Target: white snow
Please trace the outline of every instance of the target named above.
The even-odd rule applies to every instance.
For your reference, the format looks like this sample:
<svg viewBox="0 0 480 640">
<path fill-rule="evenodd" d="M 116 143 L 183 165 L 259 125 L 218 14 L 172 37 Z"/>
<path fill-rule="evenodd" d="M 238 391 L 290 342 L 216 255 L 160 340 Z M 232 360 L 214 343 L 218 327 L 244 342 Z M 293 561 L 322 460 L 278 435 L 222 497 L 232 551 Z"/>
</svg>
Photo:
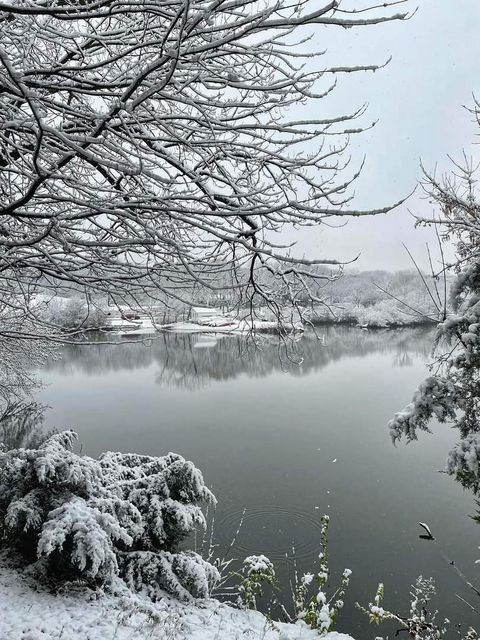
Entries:
<svg viewBox="0 0 480 640">
<path fill-rule="evenodd" d="M 139 320 L 128 320 L 121 318 L 108 318 L 107 325 L 110 329 L 114 330 L 117 335 L 129 336 L 155 333 L 158 327 L 153 323 L 151 318 L 147 316 L 141 316 Z"/>
<path fill-rule="evenodd" d="M 192 333 L 220 335 L 227 334 L 242 335 L 252 331 L 261 332 L 276 332 L 279 328 L 278 321 L 252 320 L 241 320 L 228 318 L 221 316 L 209 318 L 200 322 L 190 321 L 177 322 L 164 325 L 152 322 L 151 318 L 145 316 L 137 320 L 127 320 L 120 318 L 109 318 L 106 325 L 110 329 L 117 335 L 130 336 L 154 333 L 158 331 L 166 331 L 174 333 Z M 301 333 L 305 329 L 301 323 L 286 324 L 286 330 L 295 333 Z"/>
<path fill-rule="evenodd" d="M 243 334 L 251 332 L 253 330 L 257 332 L 268 331 L 277 331 L 279 326 L 277 321 L 253 320 L 242 320 L 221 318 L 209 320 L 208 323 L 179 322 L 163 327 L 158 328 L 165 329 L 171 332 L 180 333 L 216 333 Z M 299 322 L 287 327 L 287 329 L 293 332 L 303 332 L 304 328 Z"/>
<path fill-rule="evenodd" d="M 466 435 L 449 453 L 447 461 L 447 473 L 452 474 L 469 473 L 477 478 L 480 470 L 480 434 L 474 432 Z"/>
<path fill-rule="evenodd" d="M 87 591 L 71 586 L 68 592 L 55 594 L 41 588 L 28 572 L 11 568 L 3 557 L 0 561 L 0 639 L 5 640 L 152 640 L 241 640 L 247 638 L 267 640 L 318 640 L 320 634 L 308 628 L 302 621 L 296 624 L 273 623 L 275 629 L 261 613 L 236 609 L 215 600 L 199 600 L 187 605 L 167 597 L 154 604 L 145 597 L 133 595 L 120 587 L 117 595 Z M 321 636 L 325 640 L 353 640 L 350 636 L 334 632 Z"/>
<path fill-rule="evenodd" d="M 246 569 L 247 575 L 251 575 L 253 573 L 264 572 L 268 572 L 273 570 L 273 566 L 270 560 L 264 555 L 254 555 L 246 557 L 243 563 Z"/>
</svg>

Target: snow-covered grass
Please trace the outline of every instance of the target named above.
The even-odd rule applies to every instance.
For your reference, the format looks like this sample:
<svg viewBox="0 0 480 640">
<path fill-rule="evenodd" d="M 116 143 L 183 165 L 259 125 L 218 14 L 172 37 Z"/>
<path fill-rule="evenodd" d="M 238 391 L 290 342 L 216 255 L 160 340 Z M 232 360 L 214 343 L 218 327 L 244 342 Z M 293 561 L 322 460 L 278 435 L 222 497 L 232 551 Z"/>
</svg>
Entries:
<svg viewBox="0 0 480 640">
<path fill-rule="evenodd" d="M 0 559 L 0 639 L 5 640 L 148 640 L 243 640 L 247 638 L 254 640 L 318 640 L 319 635 L 301 622 L 296 624 L 271 623 L 260 612 L 239 610 L 211 599 L 184 604 L 166 596 L 155 604 L 142 595 L 132 595 L 118 583 L 115 593 L 97 592 L 81 588 L 71 588 L 65 593 L 54 593 L 40 586 L 31 571 L 12 566 L 4 554 Z M 334 632 L 322 636 L 323 640 L 351 640 L 350 636 Z"/>
</svg>

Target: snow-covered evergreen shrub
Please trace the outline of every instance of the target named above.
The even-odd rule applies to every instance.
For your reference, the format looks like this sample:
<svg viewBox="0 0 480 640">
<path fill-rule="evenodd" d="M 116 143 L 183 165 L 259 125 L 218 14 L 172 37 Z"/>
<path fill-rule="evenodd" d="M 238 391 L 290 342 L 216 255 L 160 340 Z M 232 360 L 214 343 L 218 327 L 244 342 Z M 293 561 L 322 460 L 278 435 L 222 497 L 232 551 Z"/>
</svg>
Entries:
<svg viewBox="0 0 480 640">
<path fill-rule="evenodd" d="M 465 167 L 455 164 L 454 177 L 446 177 L 441 183 L 433 176 L 428 176 L 424 186 L 429 196 L 439 206 L 441 222 L 440 235 L 446 239 L 456 242 L 455 268 L 456 274 L 450 292 L 450 312 L 438 326 L 435 344 L 436 359 L 432 366 L 433 373 L 418 387 L 410 404 L 389 422 L 394 440 L 398 440 L 404 434 L 408 440 L 416 439 L 415 429 L 425 429 L 431 419 L 435 418 L 441 422 L 451 422 L 459 430 L 461 438 L 468 440 L 460 447 L 473 453 L 471 435 L 480 432 L 480 282 L 479 201 L 474 173 L 475 169 L 467 164 Z M 448 472 L 456 473 L 457 463 L 452 462 L 455 455 L 449 463 Z M 439 220 L 425 220 L 424 224 L 437 224 Z"/>
<path fill-rule="evenodd" d="M 477 432 L 471 432 L 464 437 L 450 452 L 447 459 L 447 472 L 458 480 L 464 487 L 472 490 L 477 494 L 480 489 L 480 434 Z"/>
<path fill-rule="evenodd" d="M 38 449 L 14 449 L 0 454 L 0 523 L 3 545 L 15 547 L 30 559 L 45 558 L 50 571 L 61 576 L 82 578 L 95 583 L 107 583 L 120 575 L 133 590 L 145 589 L 154 600 L 164 591 L 183 599 L 207 596 L 219 577 L 216 569 L 195 553 L 177 550 L 178 544 L 198 526 L 206 526 L 201 504 L 215 501 L 214 496 L 205 485 L 201 472 L 192 464 L 173 452 L 163 457 L 106 452 L 98 460 L 76 454 L 72 449 L 77 435 L 70 430 L 50 436 Z"/>
<path fill-rule="evenodd" d="M 455 407 L 462 399 L 453 380 L 437 375 L 426 378 L 419 386 L 414 393 L 412 401 L 401 411 L 396 413 L 389 423 L 389 427 L 394 443 L 404 436 L 410 441 L 417 439 L 417 430 L 429 431 L 429 423 L 434 416 L 440 423 L 455 419 L 456 415 Z"/>
<path fill-rule="evenodd" d="M 434 417 L 440 422 L 451 422 L 459 431 L 462 438 L 479 431 L 480 390 L 480 259 L 478 256 L 475 261 L 460 270 L 452 287 L 450 296 L 453 313 L 438 325 L 435 346 L 443 345 L 445 352 L 439 354 L 434 365 L 435 373 L 422 382 L 414 393 L 412 401 L 401 411 L 395 414 L 389 425 L 393 439 L 397 442 L 403 435 L 409 440 L 416 439 L 416 430 L 428 430 L 428 424 Z"/>
</svg>

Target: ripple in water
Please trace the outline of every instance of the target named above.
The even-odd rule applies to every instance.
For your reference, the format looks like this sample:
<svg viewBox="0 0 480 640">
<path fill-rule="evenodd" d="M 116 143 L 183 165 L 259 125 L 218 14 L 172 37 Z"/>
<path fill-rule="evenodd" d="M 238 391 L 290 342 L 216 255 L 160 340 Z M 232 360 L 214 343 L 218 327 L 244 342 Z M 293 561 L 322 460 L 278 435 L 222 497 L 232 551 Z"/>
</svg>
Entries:
<svg viewBox="0 0 480 640">
<path fill-rule="evenodd" d="M 228 553 L 228 557 L 237 559 L 241 561 L 249 555 L 257 555 L 263 553 L 269 557 L 276 566 L 293 567 L 293 554 L 297 562 L 314 559 L 319 554 L 321 529 L 320 513 L 314 514 L 304 511 L 288 509 L 279 505 L 263 504 L 246 506 L 244 510 L 234 510 L 217 519 L 213 528 L 222 536 L 219 542 L 219 551 L 220 555 Z"/>
</svg>

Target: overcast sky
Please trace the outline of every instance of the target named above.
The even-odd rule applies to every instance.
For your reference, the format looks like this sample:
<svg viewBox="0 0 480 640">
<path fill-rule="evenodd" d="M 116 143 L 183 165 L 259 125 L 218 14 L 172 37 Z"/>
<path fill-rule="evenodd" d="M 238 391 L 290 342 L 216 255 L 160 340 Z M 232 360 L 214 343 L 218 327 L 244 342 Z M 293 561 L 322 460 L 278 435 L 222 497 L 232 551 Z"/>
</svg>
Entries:
<svg viewBox="0 0 480 640">
<path fill-rule="evenodd" d="M 447 153 L 458 158 L 463 151 L 480 158 L 480 129 L 463 106 L 471 106 L 473 92 L 480 98 L 480 39 L 478 35 L 480 24 L 480 0 L 418 0 L 418 11 L 410 20 L 348 30 L 330 27 L 317 31 L 314 48 L 329 48 L 324 61 L 333 65 L 381 63 L 391 55 L 393 59 L 386 68 L 376 73 L 346 74 L 339 77 L 339 86 L 332 97 L 315 105 L 322 115 L 338 115 L 368 102 L 368 111 L 363 123 L 379 120 L 373 129 L 354 138 L 351 149 L 353 158 L 357 163 L 366 155 L 366 165 L 355 187 L 355 208 L 381 207 L 399 200 L 412 190 L 420 176 L 420 158 L 428 169 L 448 167 Z M 426 264 L 425 241 L 433 241 L 432 232 L 416 229 L 408 209 L 424 215 L 433 209 L 419 194 L 393 212 L 381 217 L 350 221 L 347 227 L 331 230 L 324 227 L 303 229 L 295 234 L 299 250 L 310 256 L 349 259 L 362 252 L 356 267 L 363 269 L 388 269 L 411 268 L 411 263 L 401 244 L 405 242 L 422 263 Z M 362 5 L 352 0 L 348 7 Z"/>
</svg>

